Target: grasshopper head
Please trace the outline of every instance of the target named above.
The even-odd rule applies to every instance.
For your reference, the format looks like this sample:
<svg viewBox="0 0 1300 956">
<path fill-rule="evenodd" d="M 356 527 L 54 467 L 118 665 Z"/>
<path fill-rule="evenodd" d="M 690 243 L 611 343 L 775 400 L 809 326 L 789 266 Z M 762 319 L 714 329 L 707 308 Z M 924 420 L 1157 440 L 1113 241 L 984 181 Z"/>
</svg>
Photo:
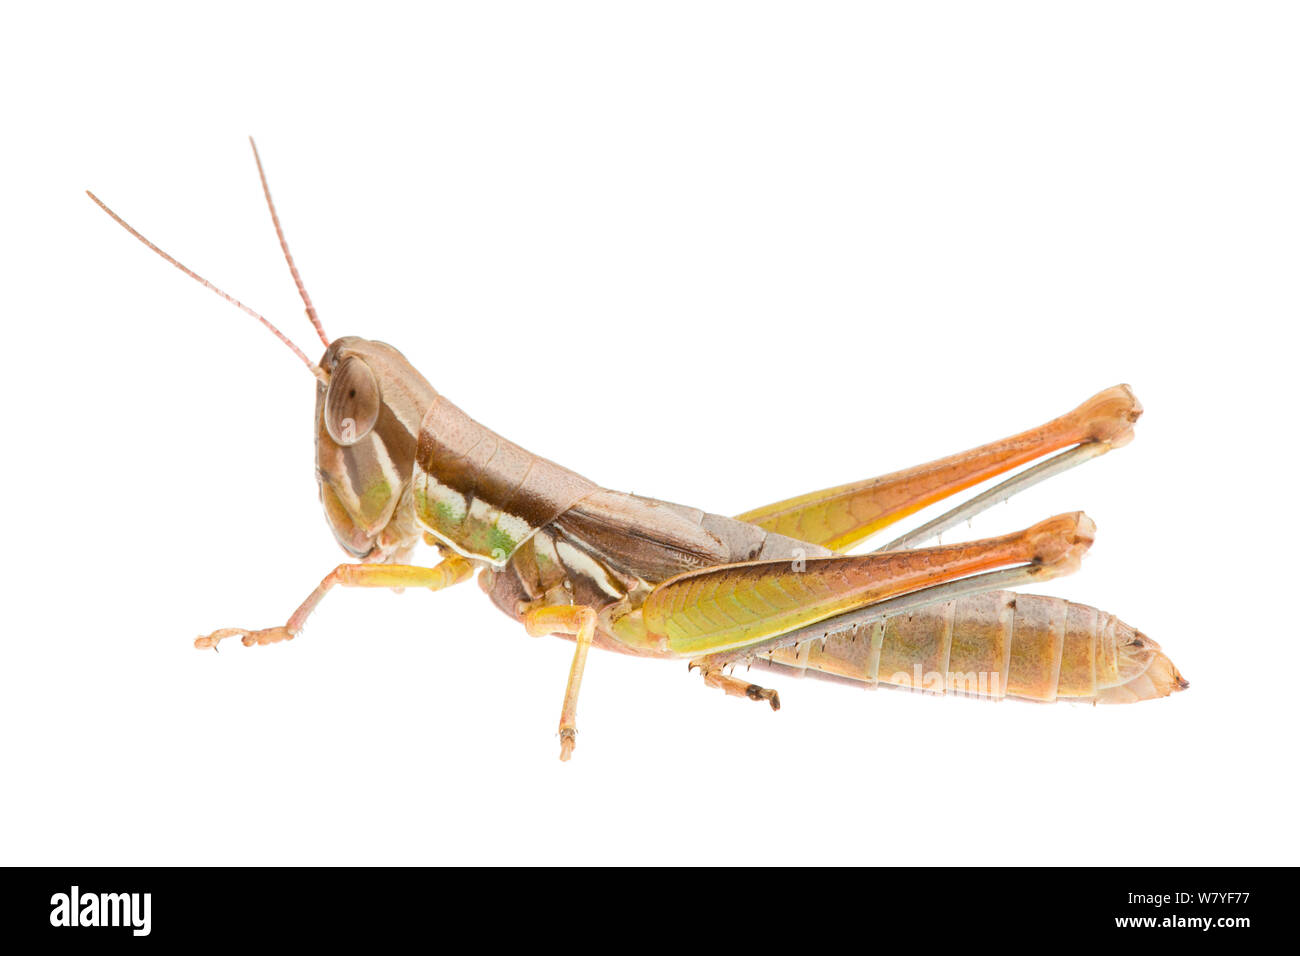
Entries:
<svg viewBox="0 0 1300 956">
<path fill-rule="evenodd" d="M 288 266 L 306 308 L 306 314 L 327 351 L 317 365 L 293 341 L 265 317 L 211 283 L 148 240 L 88 190 L 88 196 L 129 233 L 174 266 L 264 325 L 305 364 L 318 383 L 315 415 L 317 475 L 324 510 L 336 539 L 350 555 L 371 561 L 397 560 L 411 550 L 421 533 L 414 520 L 414 508 L 399 506 L 410 494 L 420 423 L 437 393 L 398 351 L 385 343 L 353 337 L 328 339 L 288 248 L 256 147 L 249 137 L 270 215 Z"/>
<path fill-rule="evenodd" d="M 390 560 L 408 552 L 420 536 L 410 507 L 398 507 L 409 494 L 421 419 L 437 393 L 400 352 L 385 343 L 354 337 L 340 337 L 329 345 L 319 364 L 325 379 L 318 383 L 315 416 L 316 440 L 316 472 L 325 514 L 338 543 L 354 557 L 376 561 Z"/>
</svg>

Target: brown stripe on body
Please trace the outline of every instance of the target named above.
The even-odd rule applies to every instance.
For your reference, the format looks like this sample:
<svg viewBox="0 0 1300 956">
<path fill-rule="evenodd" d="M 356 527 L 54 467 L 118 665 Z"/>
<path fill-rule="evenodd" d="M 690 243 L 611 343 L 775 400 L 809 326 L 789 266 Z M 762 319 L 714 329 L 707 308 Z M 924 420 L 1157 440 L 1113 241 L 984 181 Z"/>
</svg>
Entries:
<svg viewBox="0 0 1300 956">
<path fill-rule="evenodd" d="M 717 536 L 704 529 L 700 522 L 654 500 L 602 489 L 592 493 L 557 518 L 552 525 L 558 539 L 568 541 L 608 565 L 649 584 L 655 584 L 683 571 L 729 563 L 734 560 L 728 546 Z"/>
<path fill-rule="evenodd" d="M 416 460 L 419 468 L 443 484 L 471 498 L 481 499 L 493 506 L 523 519 L 536 529 L 545 525 L 598 486 L 579 474 L 533 454 L 475 421 L 440 395 L 428 409 L 421 424 Z"/>
<path fill-rule="evenodd" d="M 589 480 L 546 459 L 537 456 L 478 423 L 440 395 L 427 410 L 421 423 L 415 466 L 416 508 L 422 526 L 463 554 L 488 560 L 499 566 L 530 536 L 598 487 Z"/>
</svg>

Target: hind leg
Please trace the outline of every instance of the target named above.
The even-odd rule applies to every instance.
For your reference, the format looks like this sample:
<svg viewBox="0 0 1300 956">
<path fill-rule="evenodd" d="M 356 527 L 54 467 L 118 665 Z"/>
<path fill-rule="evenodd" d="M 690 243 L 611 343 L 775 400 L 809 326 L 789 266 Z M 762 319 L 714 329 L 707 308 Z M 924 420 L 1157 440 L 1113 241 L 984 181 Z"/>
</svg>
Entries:
<svg viewBox="0 0 1300 956">
<path fill-rule="evenodd" d="M 776 533 L 845 552 L 877 531 L 943 499 L 1011 469 L 1072 446 L 1081 446 L 1010 479 L 993 498 L 981 497 L 927 525 L 930 537 L 937 533 L 936 525 L 950 526 L 1038 481 L 1131 441 L 1133 424 L 1143 411 L 1128 385 L 1119 385 L 1099 393 L 1074 410 L 1039 427 L 1008 438 L 906 470 L 781 501 L 744 513 L 737 518 Z M 914 546 L 921 538 L 911 535 L 887 546 L 889 551 Z"/>
</svg>

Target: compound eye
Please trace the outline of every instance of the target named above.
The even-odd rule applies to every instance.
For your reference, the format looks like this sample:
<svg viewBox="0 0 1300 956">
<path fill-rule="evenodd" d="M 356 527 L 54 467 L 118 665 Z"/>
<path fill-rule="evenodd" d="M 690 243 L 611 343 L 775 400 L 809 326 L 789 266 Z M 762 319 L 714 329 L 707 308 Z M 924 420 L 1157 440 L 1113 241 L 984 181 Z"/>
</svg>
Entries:
<svg viewBox="0 0 1300 956">
<path fill-rule="evenodd" d="M 333 371 L 326 396 L 324 414 L 325 426 L 333 441 L 342 446 L 350 446 L 365 437 L 373 428 L 380 410 L 380 390 L 374 374 L 362 360 L 354 356 L 348 356 Z"/>
</svg>

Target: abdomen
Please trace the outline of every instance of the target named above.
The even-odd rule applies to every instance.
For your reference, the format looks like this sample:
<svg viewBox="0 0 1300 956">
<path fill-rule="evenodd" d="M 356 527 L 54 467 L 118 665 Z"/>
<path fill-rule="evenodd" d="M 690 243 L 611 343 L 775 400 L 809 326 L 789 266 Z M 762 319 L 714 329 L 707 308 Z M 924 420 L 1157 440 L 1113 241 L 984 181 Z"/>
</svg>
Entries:
<svg viewBox="0 0 1300 956">
<path fill-rule="evenodd" d="M 992 698 L 1012 697 L 1040 701 L 1067 699 L 1120 703 L 1166 696 L 1189 685 L 1153 640 L 1108 613 L 1058 598 L 996 591 L 964 598 L 794 646 L 779 648 L 753 658 L 754 666 L 871 686 L 882 684 L 939 693 L 950 692 Z"/>
</svg>

